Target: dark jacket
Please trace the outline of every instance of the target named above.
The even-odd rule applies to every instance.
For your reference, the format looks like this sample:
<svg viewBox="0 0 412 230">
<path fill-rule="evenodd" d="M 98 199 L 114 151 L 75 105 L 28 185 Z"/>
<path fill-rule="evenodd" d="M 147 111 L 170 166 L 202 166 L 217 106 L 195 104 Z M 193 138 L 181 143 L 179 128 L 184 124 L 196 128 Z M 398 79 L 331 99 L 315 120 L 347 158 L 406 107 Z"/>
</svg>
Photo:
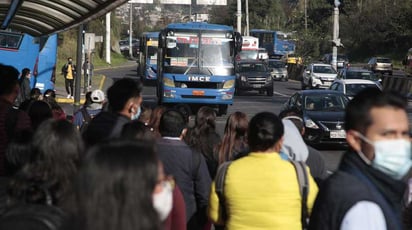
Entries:
<svg viewBox="0 0 412 230">
<path fill-rule="evenodd" d="M 405 190 L 405 183 L 395 180 L 368 165 L 354 152 L 346 152 L 344 156 L 337 172 L 331 176 L 322 184 L 312 211 L 310 222 L 310 229 L 339 229 L 345 215 L 350 208 L 360 201 L 369 201 L 377 204 L 381 209 L 385 217 L 387 228 L 392 230 L 397 229 L 402 229 L 401 224 L 401 204 L 402 196 Z"/>
<path fill-rule="evenodd" d="M 211 181 L 205 161 L 204 157 L 199 153 L 191 150 L 187 144 L 182 141 L 166 139 L 160 138 L 157 143 L 158 153 L 159 160 L 160 159 L 164 166 L 165 173 L 173 176 L 183 195 L 185 201 L 187 221 L 190 222 L 199 217 L 202 218 L 206 218 L 206 208 L 207 208 L 210 191 Z M 203 225 L 205 220 L 194 221 L 199 222 L 199 226 Z M 188 229 L 194 229 L 189 227 L 188 227 Z"/>
<path fill-rule="evenodd" d="M 95 117 L 91 120 L 87 128 L 83 134 L 83 138 L 87 146 L 91 146 L 112 139 L 120 137 L 121 132 L 123 127 L 126 123 L 130 122 L 130 119 L 120 114 L 105 111 L 101 112 Z"/>
<path fill-rule="evenodd" d="M 21 102 L 26 101 L 24 100 L 29 100 L 30 98 L 31 87 L 30 86 L 30 79 L 26 78 L 28 77 L 23 77 L 23 79 L 21 79 L 20 86 L 20 92 Z"/>
<path fill-rule="evenodd" d="M 61 71 L 63 74 L 64 78 L 66 78 L 68 73 L 68 68 L 69 64 L 67 63 L 62 67 Z M 72 68 L 72 72 L 73 78 L 75 78 L 76 72 L 76 66 L 75 64 L 71 64 Z"/>
<path fill-rule="evenodd" d="M 307 145 L 309 152 L 307 160 L 306 158 L 306 163 L 310 169 L 310 171 L 318 186 L 320 186 L 321 182 L 326 179 L 328 175 L 326 170 L 325 161 L 320 152 L 314 148 L 308 145 L 308 147 Z"/>
</svg>

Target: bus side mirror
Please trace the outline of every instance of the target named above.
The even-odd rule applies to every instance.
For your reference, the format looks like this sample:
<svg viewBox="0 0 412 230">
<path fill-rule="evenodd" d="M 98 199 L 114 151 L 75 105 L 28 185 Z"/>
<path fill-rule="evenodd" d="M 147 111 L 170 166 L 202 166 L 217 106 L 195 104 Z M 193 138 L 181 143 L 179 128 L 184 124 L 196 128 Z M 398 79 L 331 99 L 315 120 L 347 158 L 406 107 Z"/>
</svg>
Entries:
<svg viewBox="0 0 412 230">
<path fill-rule="evenodd" d="M 159 35 L 158 48 L 162 48 L 166 47 L 166 30 L 165 32 L 164 30 L 160 32 Z"/>
<path fill-rule="evenodd" d="M 235 47 L 236 53 L 239 53 L 241 51 L 242 47 L 242 37 L 240 33 L 239 32 L 235 32 L 235 37 L 234 35 L 235 41 Z"/>
</svg>

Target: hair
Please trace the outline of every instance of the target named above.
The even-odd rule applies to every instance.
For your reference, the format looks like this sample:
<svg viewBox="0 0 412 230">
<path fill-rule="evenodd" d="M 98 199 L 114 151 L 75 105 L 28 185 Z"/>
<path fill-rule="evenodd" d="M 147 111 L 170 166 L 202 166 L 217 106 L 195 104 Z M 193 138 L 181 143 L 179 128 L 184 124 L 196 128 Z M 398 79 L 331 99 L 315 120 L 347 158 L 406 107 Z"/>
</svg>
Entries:
<svg viewBox="0 0 412 230">
<path fill-rule="evenodd" d="M 90 149 L 78 175 L 77 180 L 75 185 L 78 209 L 77 213 L 82 227 L 80 229 L 89 229 L 110 230 L 114 229 L 131 230 L 155 230 L 160 229 L 160 221 L 158 215 L 153 206 L 152 199 L 152 195 L 158 179 L 158 167 L 159 167 L 154 145 L 143 141 L 136 141 L 114 141 L 104 144 L 96 146 Z"/>
<path fill-rule="evenodd" d="M 152 129 L 139 120 L 134 120 L 124 125 L 121 134 L 121 138 L 127 140 L 136 140 L 134 139 L 143 140 L 154 140 L 154 135 Z"/>
<path fill-rule="evenodd" d="M 15 89 L 14 87 L 18 84 L 18 81 L 19 73 L 17 69 L 11 66 L 0 64 L 0 96 L 12 94 Z"/>
<path fill-rule="evenodd" d="M 406 112 L 407 105 L 407 101 L 405 97 L 400 94 L 396 92 L 383 92 L 377 89 L 373 88 L 368 88 L 358 93 L 348 104 L 345 115 L 345 130 L 357 130 L 363 133 L 373 123 L 370 112 L 373 108 L 386 107 L 390 107 L 403 110 Z"/>
<path fill-rule="evenodd" d="M 251 120 L 249 124 L 248 133 L 248 143 L 251 151 L 265 151 L 274 146 L 282 137 L 284 133 L 284 128 L 282 122 L 278 116 L 270 112 L 262 112 L 255 115 Z"/>
<path fill-rule="evenodd" d="M 15 134 L 12 140 L 8 145 L 5 154 L 5 168 L 7 176 L 12 176 L 22 169 L 25 164 L 29 162 L 32 154 L 31 147 L 31 143 L 33 136 L 33 132 L 30 130 L 24 130 Z"/>
<path fill-rule="evenodd" d="M 305 129 L 302 117 L 302 112 L 299 110 L 295 108 L 291 108 L 281 111 L 279 114 L 279 118 L 282 119 L 287 119 L 293 122 L 301 134 L 304 129 Z"/>
<path fill-rule="evenodd" d="M 227 119 L 221 144 L 219 148 L 219 162 L 220 164 L 228 160 L 232 160 L 234 148 L 240 142 L 246 144 L 247 140 L 248 120 L 247 116 L 245 113 L 237 111 L 237 112 L 231 114 Z"/>
<path fill-rule="evenodd" d="M 85 108 L 91 104 L 93 103 L 91 97 L 92 92 L 90 91 L 86 93 L 85 96 L 85 100 L 83 106 Z"/>
<path fill-rule="evenodd" d="M 118 112 L 124 109 L 129 99 L 142 96 L 141 95 L 142 87 L 141 83 L 130 78 L 124 78 L 117 81 L 109 88 L 107 92 L 107 96 L 109 104 L 110 107 L 113 112 Z"/>
<path fill-rule="evenodd" d="M 34 100 L 28 105 L 27 112 L 31 120 L 31 122 L 33 130 L 36 130 L 41 123 L 46 120 L 53 117 L 52 110 L 50 106 L 47 102 Z"/>
<path fill-rule="evenodd" d="M 160 121 L 162 114 L 167 110 L 166 107 L 162 106 L 156 106 L 158 107 L 154 108 L 151 114 L 151 115 L 148 126 L 152 128 L 153 128 L 153 133 L 156 138 L 161 136 L 159 129 Z"/>
<path fill-rule="evenodd" d="M 26 77 L 30 72 L 30 69 L 28 68 L 23 68 L 21 75 L 22 78 Z"/>
<path fill-rule="evenodd" d="M 142 104 L 141 109 L 141 113 L 138 119 L 140 121 L 143 123 L 148 124 L 150 120 L 152 112 L 152 109 L 150 107 L 144 106 Z"/>
<path fill-rule="evenodd" d="M 31 98 L 35 100 L 40 100 L 40 98 L 42 95 L 41 90 L 38 88 L 33 88 L 32 90 L 31 88 L 30 94 Z"/>
<path fill-rule="evenodd" d="M 189 146 L 193 147 L 199 151 L 202 152 L 204 145 L 206 145 L 209 143 L 203 143 L 205 142 L 203 138 L 208 136 L 206 135 L 212 132 L 215 132 L 216 122 L 215 124 L 216 118 L 216 112 L 214 109 L 207 106 L 202 106 L 198 111 L 196 115 L 194 127 L 190 129 L 190 135 L 187 135 L 185 139 Z"/>
<path fill-rule="evenodd" d="M 178 111 L 173 109 L 169 109 L 164 112 L 160 118 L 159 129 L 161 136 L 177 137 L 181 137 L 182 131 L 186 128 L 187 124 L 185 119 L 183 115 Z"/>
<path fill-rule="evenodd" d="M 13 201 L 18 202 L 35 203 L 39 204 L 51 203 L 58 206 L 65 200 L 72 190 L 72 179 L 77 171 L 84 149 L 81 137 L 77 129 L 70 123 L 64 120 L 55 120 L 49 119 L 43 123 L 35 132 L 31 147 L 32 153 L 30 161 L 16 176 L 12 181 L 10 185 L 9 194 Z"/>
<path fill-rule="evenodd" d="M 54 90 L 50 89 L 48 89 L 44 92 L 43 97 L 46 98 L 50 98 L 48 97 L 55 98 L 56 98 L 56 94 Z"/>
</svg>

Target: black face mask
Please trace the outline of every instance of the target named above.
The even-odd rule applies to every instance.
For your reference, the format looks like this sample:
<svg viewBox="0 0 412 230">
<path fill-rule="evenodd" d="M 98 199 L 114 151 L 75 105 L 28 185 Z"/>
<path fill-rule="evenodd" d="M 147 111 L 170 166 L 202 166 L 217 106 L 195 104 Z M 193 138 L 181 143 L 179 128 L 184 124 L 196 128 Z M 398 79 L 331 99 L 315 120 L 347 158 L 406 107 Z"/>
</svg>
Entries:
<svg viewBox="0 0 412 230">
<path fill-rule="evenodd" d="M 72 64 L 72 61 L 69 61 L 68 64 Z"/>
</svg>

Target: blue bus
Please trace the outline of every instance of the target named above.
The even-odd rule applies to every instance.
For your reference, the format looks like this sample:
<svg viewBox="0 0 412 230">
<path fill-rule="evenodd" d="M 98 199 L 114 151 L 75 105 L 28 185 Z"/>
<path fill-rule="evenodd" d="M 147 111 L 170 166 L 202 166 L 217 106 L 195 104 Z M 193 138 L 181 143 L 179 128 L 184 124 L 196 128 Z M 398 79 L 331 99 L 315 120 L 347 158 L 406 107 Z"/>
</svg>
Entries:
<svg viewBox="0 0 412 230">
<path fill-rule="evenodd" d="M 250 31 L 250 35 L 259 39 L 259 47 L 265 48 L 270 56 L 274 56 L 279 58 L 288 55 L 295 53 L 295 42 L 289 38 L 292 35 L 289 33 L 285 33 L 280 31 L 276 31 L 259 29 L 253 29 Z"/>
<path fill-rule="evenodd" d="M 157 54 L 158 42 L 159 32 L 144 32 L 140 39 L 140 44 L 139 63 L 137 72 L 143 82 L 149 80 L 157 80 Z"/>
<path fill-rule="evenodd" d="M 204 104 L 218 108 L 218 115 L 226 114 L 229 105 L 233 103 L 233 99 L 235 88 L 235 56 L 240 52 L 242 44 L 242 39 L 239 33 L 235 32 L 231 26 L 203 23 L 205 22 L 192 22 L 188 23 L 183 23 L 169 24 L 159 35 L 158 60 L 157 85 L 157 95 L 159 104 Z"/>
<path fill-rule="evenodd" d="M 57 57 L 57 35 L 55 34 L 50 36 L 38 37 L 34 37 L 28 34 L 5 31 L 0 31 L 0 63 L 13 66 L 20 72 L 23 68 L 28 68 L 32 71 L 31 88 L 38 88 L 43 92 L 48 89 L 54 89 L 56 63 Z"/>
</svg>

